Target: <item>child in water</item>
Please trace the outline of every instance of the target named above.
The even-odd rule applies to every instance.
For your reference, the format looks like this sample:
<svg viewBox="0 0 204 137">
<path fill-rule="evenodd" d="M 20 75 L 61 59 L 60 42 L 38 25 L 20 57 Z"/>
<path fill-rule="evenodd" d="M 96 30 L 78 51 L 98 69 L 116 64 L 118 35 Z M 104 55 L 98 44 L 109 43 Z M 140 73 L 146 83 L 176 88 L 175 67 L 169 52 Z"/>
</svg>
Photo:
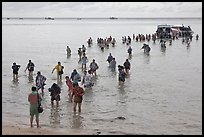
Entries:
<svg viewBox="0 0 204 137">
<path fill-rule="evenodd" d="M 68 75 L 67 77 L 66 75 L 65 80 L 66 78 L 66 85 L 68 86 L 68 90 L 69 102 L 72 102 L 72 96 L 71 96 L 74 88 L 73 85 L 72 81 L 71 80 Z"/>
</svg>

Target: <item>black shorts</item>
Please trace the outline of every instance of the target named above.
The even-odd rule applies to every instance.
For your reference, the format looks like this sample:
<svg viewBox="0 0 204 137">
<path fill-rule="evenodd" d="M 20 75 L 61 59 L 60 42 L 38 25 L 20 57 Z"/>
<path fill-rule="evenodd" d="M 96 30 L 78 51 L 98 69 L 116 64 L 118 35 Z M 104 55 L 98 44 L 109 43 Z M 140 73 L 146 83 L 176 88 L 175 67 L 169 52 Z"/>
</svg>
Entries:
<svg viewBox="0 0 204 137">
<path fill-rule="evenodd" d="M 60 95 L 56 96 L 58 97 L 52 96 L 51 97 L 51 101 L 57 100 L 55 101 L 60 101 Z"/>
<path fill-rule="evenodd" d="M 34 71 L 34 68 L 32 67 L 27 70 L 31 72 Z"/>
<path fill-rule="evenodd" d="M 15 71 L 14 69 L 13 74 L 18 74 L 18 71 Z"/>
<path fill-rule="evenodd" d="M 119 77 L 119 81 L 125 82 L 125 78 L 121 77 Z"/>
</svg>

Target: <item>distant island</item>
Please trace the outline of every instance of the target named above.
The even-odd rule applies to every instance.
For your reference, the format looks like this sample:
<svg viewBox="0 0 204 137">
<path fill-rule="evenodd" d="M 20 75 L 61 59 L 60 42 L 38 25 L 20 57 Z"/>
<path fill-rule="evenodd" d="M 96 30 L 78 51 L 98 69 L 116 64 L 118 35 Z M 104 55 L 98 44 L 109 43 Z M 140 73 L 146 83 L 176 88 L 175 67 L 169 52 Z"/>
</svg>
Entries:
<svg viewBox="0 0 204 137">
<path fill-rule="evenodd" d="M 156 19 L 156 20 L 165 19 L 202 19 L 202 17 L 54 17 L 56 18 L 50 17 L 2 17 L 2 19 L 8 19 L 6 20 L 17 19 L 40 19 L 51 20 L 66 19 L 72 19 L 76 20 L 87 19 L 112 19 L 110 20 L 119 19 L 121 20 L 126 19 L 137 19 L 135 20 L 142 19 L 150 20 L 153 19 L 151 20 Z"/>
<path fill-rule="evenodd" d="M 54 20 L 54 18 L 50 17 L 45 17 L 46 20 Z"/>
<path fill-rule="evenodd" d="M 110 19 L 119 19 L 115 17 L 114 17 L 110 17 Z"/>
</svg>

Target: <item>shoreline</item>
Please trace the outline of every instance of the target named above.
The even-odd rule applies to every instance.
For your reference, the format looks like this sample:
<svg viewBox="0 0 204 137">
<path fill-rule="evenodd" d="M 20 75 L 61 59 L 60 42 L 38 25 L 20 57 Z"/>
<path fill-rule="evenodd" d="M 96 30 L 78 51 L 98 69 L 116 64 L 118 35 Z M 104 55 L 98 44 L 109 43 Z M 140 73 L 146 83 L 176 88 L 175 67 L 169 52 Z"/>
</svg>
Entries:
<svg viewBox="0 0 204 137">
<path fill-rule="evenodd" d="M 91 131 L 92 130 L 80 129 L 59 129 L 47 127 L 43 127 L 37 128 L 36 126 L 33 128 L 28 127 L 23 125 L 17 125 L 9 123 L 2 123 L 2 135 L 97 135 L 97 132 Z"/>
</svg>

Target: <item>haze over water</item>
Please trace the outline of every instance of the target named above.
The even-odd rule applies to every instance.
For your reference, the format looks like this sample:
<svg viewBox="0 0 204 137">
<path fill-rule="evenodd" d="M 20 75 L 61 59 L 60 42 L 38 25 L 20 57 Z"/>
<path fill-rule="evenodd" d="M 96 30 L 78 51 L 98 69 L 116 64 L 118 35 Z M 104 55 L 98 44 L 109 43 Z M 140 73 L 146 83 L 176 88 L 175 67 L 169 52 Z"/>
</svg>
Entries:
<svg viewBox="0 0 204 137">
<path fill-rule="evenodd" d="M 43 100 L 44 111 L 40 116 L 40 123 L 42 127 L 50 127 L 59 128 L 65 130 L 69 128 L 94 130 L 101 131 L 101 134 L 202 134 L 202 19 L 137 19 L 111 20 L 107 19 L 99 20 L 95 19 L 89 20 L 32 20 L 2 20 L 2 115 L 3 123 L 8 121 L 17 124 L 29 127 L 29 105 L 27 98 L 33 83 L 28 80 L 28 73 L 23 72 L 30 58 L 36 65 L 34 78 L 39 69 L 47 78 Z M 172 42 L 172 47 L 167 41 L 167 47 L 165 52 L 161 51 L 158 39 L 155 44 L 151 41 L 146 43 L 150 45 L 151 51 L 149 56 L 145 55 L 141 49 L 143 42 L 132 41 L 133 54 L 130 60 L 131 65 L 130 76 L 127 78 L 123 87 L 118 85 L 118 70 L 114 73 L 109 70 L 106 60 L 110 52 L 116 59 L 117 65 L 122 65 L 128 57 L 127 50 L 129 46 L 122 44 L 121 40 L 122 36 L 132 36 L 132 34 L 151 34 L 155 32 L 158 24 L 183 24 L 191 27 L 194 32 L 194 36 L 189 48 L 186 47 L 186 44 L 182 44 L 181 38 Z M 81 64 L 78 64 L 78 57 L 77 50 L 83 43 L 86 47 L 89 64 L 94 58 L 99 66 L 94 87 L 90 90 L 86 90 L 83 101 L 81 114 L 73 114 L 73 104 L 68 102 L 67 89 L 64 78 L 66 74 L 70 76 L 73 69 L 77 69 L 82 75 Z M 56 74 L 51 74 L 52 70 L 59 60 L 65 68 L 61 85 L 62 92 L 60 104 L 59 108 L 51 107 L 49 92 L 47 90 L 56 80 Z M 115 37 L 117 42 L 115 47 L 110 46 L 103 51 L 97 46 L 96 41 L 98 37 L 106 38 L 110 36 Z M 13 62 L 21 65 L 19 73 L 19 83 L 12 83 L 12 71 L 11 67 Z M 66 46 L 69 45 L 72 51 L 72 55 L 67 58 L 66 53 Z M 86 42 L 90 36 L 93 40 L 93 45 L 89 48 Z M 195 40 L 195 34 L 199 34 L 199 41 Z M 123 117 L 126 119 L 120 119 L 117 117 Z"/>
</svg>

